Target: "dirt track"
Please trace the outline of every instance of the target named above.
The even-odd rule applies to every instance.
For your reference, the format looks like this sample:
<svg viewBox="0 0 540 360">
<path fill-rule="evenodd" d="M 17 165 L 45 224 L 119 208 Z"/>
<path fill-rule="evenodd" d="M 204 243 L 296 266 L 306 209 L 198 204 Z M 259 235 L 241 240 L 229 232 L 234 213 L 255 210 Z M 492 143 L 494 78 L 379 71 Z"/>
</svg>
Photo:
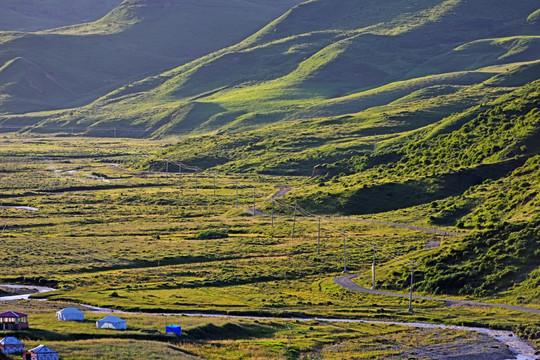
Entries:
<svg viewBox="0 0 540 360">
<path fill-rule="evenodd" d="M 451 306 L 469 306 L 492 307 L 504 308 L 517 311 L 525 312 L 533 314 L 540 314 L 540 310 L 525 307 L 510 305 L 478 302 L 461 300 L 456 300 L 423 296 L 413 295 L 413 299 L 418 299 L 438 301 L 442 301 Z M 353 291 L 377 295 L 386 296 L 409 298 L 409 294 L 401 294 L 367 289 L 358 285 L 351 280 L 359 276 L 358 274 L 353 274 L 340 277 L 334 279 L 334 282 L 344 288 Z"/>
</svg>

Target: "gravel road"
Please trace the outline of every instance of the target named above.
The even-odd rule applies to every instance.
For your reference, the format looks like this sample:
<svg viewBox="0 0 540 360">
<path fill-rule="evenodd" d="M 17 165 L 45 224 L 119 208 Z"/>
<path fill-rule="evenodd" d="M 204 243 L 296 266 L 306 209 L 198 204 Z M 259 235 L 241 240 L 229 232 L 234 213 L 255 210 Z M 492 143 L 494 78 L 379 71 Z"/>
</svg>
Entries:
<svg viewBox="0 0 540 360">
<path fill-rule="evenodd" d="M 472 306 L 495 307 L 502 308 L 534 314 L 540 314 L 540 310 L 524 307 L 511 305 L 479 302 L 460 300 L 456 300 L 424 296 L 413 295 L 414 299 L 432 300 L 437 301 L 442 301 L 451 306 Z M 334 282 L 342 287 L 352 291 L 354 291 L 383 296 L 391 296 L 396 297 L 409 298 L 409 294 L 403 294 L 367 289 L 353 282 L 353 279 L 359 276 L 358 274 L 353 274 L 340 277 L 334 279 Z"/>
</svg>

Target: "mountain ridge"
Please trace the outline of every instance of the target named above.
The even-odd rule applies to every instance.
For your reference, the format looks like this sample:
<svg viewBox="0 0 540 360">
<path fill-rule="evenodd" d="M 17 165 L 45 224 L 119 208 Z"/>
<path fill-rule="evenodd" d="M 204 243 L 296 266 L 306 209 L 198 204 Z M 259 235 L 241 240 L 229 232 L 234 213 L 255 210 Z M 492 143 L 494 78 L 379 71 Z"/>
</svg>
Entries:
<svg viewBox="0 0 540 360">
<path fill-rule="evenodd" d="M 233 44 L 251 34 L 291 5 L 301 0 L 280 0 L 270 7 L 262 0 L 224 2 L 217 0 L 204 4 L 189 0 L 177 2 L 177 6 L 167 6 L 168 1 L 135 1 L 126 0 L 104 17 L 91 23 L 75 25 L 33 33 L 17 32 L 0 32 L 0 66 L 17 57 L 22 57 L 42 68 L 46 73 L 53 74 L 64 87 L 72 89 L 69 95 L 49 91 L 47 99 L 43 99 L 38 103 L 32 102 L 27 106 L 31 92 L 6 92 L 2 95 L 5 100 L 0 104 L 0 111 L 4 114 L 15 114 L 75 107 L 86 104 L 130 82 L 166 71 L 223 47 Z M 219 15 L 213 11 L 216 5 L 221 5 Z M 239 19 L 243 19 L 242 26 L 236 26 Z"/>
<path fill-rule="evenodd" d="M 533 1 L 528 0 L 517 7 L 502 1 L 489 5 L 483 0 L 468 1 L 460 0 L 444 1 L 426 0 L 418 3 L 406 13 L 407 3 L 399 0 L 382 5 L 367 0 L 360 3 L 343 2 L 343 9 L 327 0 L 317 0 L 298 5 L 253 35 L 236 44 L 159 75 L 128 85 L 105 96 L 99 101 L 79 110 L 81 116 L 76 121 L 92 126 L 92 121 L 107 122 L 116 127 L 128 127 L 137 124 L 146 136 L 161 137 L 178 133 L 251 128 L 286 119 L 294 119 L 311 107 L 315 109 L 323 102 L 380 87 L 386 84 L 422 77 L 465 71 L 475 71 L 481 67 L 539 60 L 539 30 L 527 20 L 538 7 Z M 380 19 L 366 21 L 350 16 L 354 9 L 379 13 Z M 336 14 L 331 14 L 322 22 L 313 21 L 314 14 L 321 14 L 327 6 L 334 6 Z M 47 126 L 66 122 L 66 117 L 60 113 L 47 121 Z M 310 27 L 305 29 L 301 26 L 303 17 Z M 338 23 L 337 28 L 332 28 L 332 23 Z M 119 117 L 119 113 L 131 115 Z"/>
</svg>

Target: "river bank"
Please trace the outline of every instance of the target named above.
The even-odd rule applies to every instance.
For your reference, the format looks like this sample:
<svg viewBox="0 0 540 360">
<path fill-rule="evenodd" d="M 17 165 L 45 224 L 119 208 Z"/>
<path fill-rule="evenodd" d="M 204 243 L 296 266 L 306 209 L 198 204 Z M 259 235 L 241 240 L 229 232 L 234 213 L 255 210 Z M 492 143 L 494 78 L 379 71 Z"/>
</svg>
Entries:
<svg viewBox="0 0 540 360">
<path fill-rule="evenodd" d="M 488 329 L 484 328 L 424 323 L 413 323 L 369 320 L 314 317 L 287 317 L 253 316 L 195 313 L 143 313 L 147 315 L 178 317 L 186 316 L 188 317 L 221 318 L 248 320 L 272 320 L 310 322 L 314 321 L 330 323 L 344 323 L 389 324 L 420 329 L 440 329 L 458 331 L 465 331 L 476 335 L 476 345 L 472 345 L 466 342 L 458 346 L 454 344 L 451 349 L 443 348 L 436 350 L 441 353 L 452 351 L 449 358 L 457 360 L 470 358 L 471 346 L 478 351 L 473 358 L 483 360 L 536 360 L 540 358 L 533 347 L 510 331 Z M 27 285 L 0 285 L 1 288 L 37 293 L 44 293 L 56 290 L 52 288 Z M 85 304 L 78 305 L 95 313 L 134 314 L 144 314 L 140 312 L 131 312 L 93 306 Z M 31 300 L 29 293 L 0 297 L 0 301 Z M 435 346 L 428 349 L 416 349 L 416 356 L 438 359 L 433 353 Z M 497 343 L 507 346 L 509 353 L 495 345 Z M 516 357 L 507 357 L 513 353 Z"/>
</svg>

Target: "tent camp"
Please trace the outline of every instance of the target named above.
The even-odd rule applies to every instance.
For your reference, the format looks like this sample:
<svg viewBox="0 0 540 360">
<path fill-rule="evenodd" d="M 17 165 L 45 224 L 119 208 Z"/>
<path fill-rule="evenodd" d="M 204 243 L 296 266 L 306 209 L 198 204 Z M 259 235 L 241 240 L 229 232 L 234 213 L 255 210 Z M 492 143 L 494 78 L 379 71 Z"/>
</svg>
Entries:
<svg viewBox="0 0 540 360">
<path fill-rule="evenodd" d="M 58 320 L 65 321 L 84 321 L 85 317 L 84 313 L 79 310 L 75 308 L 69 307 L 71 308 L 65 308 L 59 311 L 57 311 L 56 316 Z"/>
<path fill-rule="evenodd" d="M 23 353 L 24 351 L 24 344 L 14 337 L 6 337 L 1 340 L 0 341 L 0 352 L 5 353 L 3 354 Z"/>
<path fill-rule="evenodd" d="M 56 351 L 52 350 L 44 345 L 39 345 L 39 346 L 24 353 L 23 358 L 23 360 L 59 360 L 58 354 Z"/>
<path fill-rule="evenodd" d="M 109 329 L 121 330 L 125 330 L 127 328 L 127 324 L 125 320 L 123 320 L 116 316 L 111 316 L 109 315 L 102 319 L 97 321 L 96 324 L 98 328 Z"/>
</svg>

